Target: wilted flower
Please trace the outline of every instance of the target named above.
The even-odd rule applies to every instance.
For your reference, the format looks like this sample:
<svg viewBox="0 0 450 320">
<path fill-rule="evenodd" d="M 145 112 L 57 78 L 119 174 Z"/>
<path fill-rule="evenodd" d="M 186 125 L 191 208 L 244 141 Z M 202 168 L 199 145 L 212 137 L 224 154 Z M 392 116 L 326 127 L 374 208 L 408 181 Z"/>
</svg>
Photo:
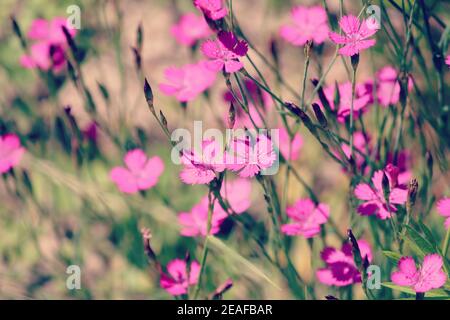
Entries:
<svg viewBox="0 0 450 320">
<path fill-rule="evenodd" d="M 378 29 L 371 26 L 369 27 L 368 19 L 361 22 L 358 18 L 352 15 L 348 15 L 342 17 L 339 22 L 340 27 L 344 33 L 344 36 L 334 32 L 330 32 L 329 35 L 330 39 L 335 43 L 339 45 L 343 45 L 343 47 L 339 49 L 339 53 L 346 56 L 353 56 L 357 54 L 362 50 L 372 47 L 376 44 L 376 39 L 368 39 L 376 33 Z"/>
<path fill-rule="evenodd" d="M 444 217 L 446 217 L 445 226 L 448 229 L 450 229 L 450 198 L 442 198 L 437 204 L 437 209 L 440 215 Z"/>
<path fill-rule="evenodd" d="M 203 16 L 198 16 L 193 13 L 188 13 L 183 15 L 177 23 L 171 27 L 171 32 L 178 42 L 183 45 L 190 46 L 194 45 L 198 40 L 208 37 L 211 33 L 211 31 Z"/>
<path fill-rule="evenodd" d="M 316 276 L 321 283 L 331 286 L 333 285 L 340 287 L 349 285 L 361 282 L 361 274 L 355 264 L 351 246 L 349 243 L 345 243 L 340 250 L 330 247 L 326 247 L 321 253 L 322 260 L 326 263 L 327 267 L 316 270 Z M 361 254 L 362 260 L 366 259 L 370 262 L 372 259 L 372 253 L 369 244 L 364 240 L 357 241 Z"/>
<path fill-rule="evenodd" d="M 296 161 L 299 157 L 301 149 L 303 145 L 303 139 L 299 133 L 295 133 L 291 141 L 290 137 L 286 129 L 283 126 L 279 131 L 279 149 L 284 158 L 290 161 Z"/>
<path fill-rule="evenodd" d="M 167 291 L 170 295 L 177 296 L 187 294 L 189 285 L 190 286 L 197 284 L 200 272 L 200 264 L 196 261 L 192 261 L 188 269 L 187 262 L 184 260 L 178 259 L 174 259 L 168 263 L 167 268 L 167 274 L 163 273 L 161 275 L 160 283 L 161 287 Z"/>
<path fill-rule="evenodd" d="M 171 96 L 175 96 L 178 101 L 183 102 L 193 101 L 197 96 L 212 86 L 216 78 L 216 73 L 211 71 L 206 67 L 205 62 L 202 61 L 195 64 L 188 64 L 180 68 L 174 67 L 169 67 L 164 72 L 165 77 L 168 82 L 159 84 L 160 90 L 165 94 Z"/>
<path fill-rule="evenodd" d="M 422 293 L 442 287 L 445 283 L 447 279 L 447 275 L 443 270 L 443 260 L 441 256 L 437 254 L 431 254 L 424 257 L 423 265 L 418 269 L 414 260 L 412 257 L 404 257 L 399 260 L 398 265 L 398 270 L 391 274 L 391 281 L 398 285 L 411 287 L 416 293 Z"/>
<path fill-rule="evenodd" d="M 287 216 L 291 218 L 293 222 L 282 226 L 281 231 L 289 236 L 301 235 L 306 238 L 310 238 L 315 236 L 320 233 L 320 226 L 327 222 L 330 212 L 329 206 L 321 203 L 317 205 L 310 199 L 299 199 L 293 206 L 287 207 L 286 212 Z"/>
<path fill-rule="evenodd" d="M 387 66 L 378 71 L 377 76 L 377 97 L 378 101 L 382 106 L 387 107 L 390 105 L 394 105 L 398 103 L 400 98 L 400 84 L 398 78 L 398 74 L 396 70 L 391 66 Z M 409 78 L 408 83 L 408 90 L 412 90 L 413 86 L 412 78 Z"/>
<path fill-rule="evenodd" d="M 21 145 L 20 140 L 18 136 L 14 134 L 7 134 L 0 137 L 0 175 L 7 172 L 19 164 L 25 151 L 25 150 Z"/>
<path fill-rule="evenodd" d="M 142 190 L 146 190 L 151 188 L 157 184 L 158 180 L 164 169 L 164 162 L 157 156 L 150 158 L 147 157 L 143 150 L 139 149 L 135 149 L 130 151 L 125 155 L 124 160 L 126 167 L 116 167 L 111 170 L 110 175 L 111 180 L 116 183 L 120 191 L 131 194 Z"/>
<path fill-rule="evenodd" d="M 282 26 L 280 30 L 280 35 L 287 41 L 296 46 L 300 46 L 305 45 L 307 41 L 312 41 L 316 44 L 321 44 L 327 39 L 329 31 L 327 14 L 324 8 L 320 6 L 309 7 L 301 6 L 295 6 L 291 12 L 291 16 L 293 23 L 289 25 Z"/>
<path fill-rule="evenodd" d="M 207 16 L 211 19 L 214 20 L 218 20 L 224 17 L 228 14 L 228 11 L 222 0 L 194 0 L 194 5 L 201 10 Z"/>
</svg>

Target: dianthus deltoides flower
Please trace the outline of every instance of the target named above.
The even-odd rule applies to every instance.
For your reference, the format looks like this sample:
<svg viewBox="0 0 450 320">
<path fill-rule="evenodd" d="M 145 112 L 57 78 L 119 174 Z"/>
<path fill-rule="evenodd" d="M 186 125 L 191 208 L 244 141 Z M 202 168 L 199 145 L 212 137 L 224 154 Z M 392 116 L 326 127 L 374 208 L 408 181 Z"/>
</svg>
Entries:
<svg viewBox="0 0 450 320">
<path fill-rule="evenodd" d="M 379 30 L 379 26 L 373 19 L 360 21 L 358 18 L 352 15 L 348 15 L 342 17 L 338 23 L 344 34 L 341 35 L 332 31 L 329 34 L 330 39 L 335 43 L 339 45 L 344 45 L 339 49 L 339 53 L 346 56 L 352 56 L 357 54 L 361 51 L 376 45 L 376 39 L 368 39 L 372 36 Z"/>
<path fill-rule="evenodd" d="M 321 253 L 321 258 L 326 264 L 326 268 L 321 268 L 316 271 L 316 276 L 321 283 L 331 286 L 336 286 L 341 287 L 361 282 L 361 275 L 355 264 L 351 246 L 349 243 L 345 243 L 340 250 L 330 247 L 326 247 Z M 367 259 L 370 263 L 372 260 L 372 253 L 369 244 L 364 240 L 358 240 L 358 244 L 361 254 L 362 260 Z"/>
<path fill-rule="evenodd" d="M 213 20 L 218 20 L 225 17 L 228 13 L 228 11 L 225 5 L 223 0 L 193 0 L 194 6 L 195 6 L 201 10 L 207 17 Z"/>
<path fill-rule="evenodd" d="M 380 69 L 377 73 L 377 99 L 380 104 L 384 107 L 388 107 L 390 105 L 394 105 L 398 103 L 400 98 L 400 84 L 398 78 L 398 74 L 395 68 L 391 66 L 387 66 Z M 411 91 L 413 87 L 413 83 L 411 77 L 408 80 L 408 91 Z"/>
<path fill-rule="evenodd" d="M 310 199 L 299 199 L 293 206 L 287 207 L 286 212 L 287 216 L 292 219 L 293 223 L 286 224 L 281 227 L 281 231 L 286 234 L 292 236 L 301 235 L 305 238 L 311 238 L 320 233 L 320 226 L 327 222 L 330 212 L 329 206 L 321 203 L 317 205 Z"/>
<path fill-rule="evenodd" d="M 445 283 L 447 279 L 447 275 L 443 270 L 443 260 L 441 256 L 437 254 L 432 254 L 425 256 L 422 264 L 418 269 L 413 257 L 402 257 L 398 263 L 398 270 L 391 274 L 391 278 L 392 282 L 398 285 L 411 287 L 416 293 L 424 293 L 428 291 L 442 287 Z"/>
<path fill-rule="evenodd" d="M 139 149 L 135 149 L 130 151 L 125 155 L 124 160 L 126 167 L 116 167 L 111 170 L 110 175 L 111 180 L 115 182 L 120 191 L 131 194 L 136 193 L 141 190 L 146 190 L 151 188 L 157 184 L 158 180 L 164 169 L 164 162 L 157 156 L 150 158 L 147 157 L 143 150 Z"/>
<path fill-rule="evenodd" d="M 437 202 L 437 209 L 440 215 L 444 217 L 446 217 L 445 224 L 445 226 L 448 230 L 450 227 L 450 198 L 444 198 Z"/>
<path fill-rule="evenodd" d="M 163 273 L 161 275 L 160 283 L 161 287 L 167 291 L 170 295 L 177 296 L 187 294 L 189 286 L 192 286 L 197 284 L 200 272 L 200 265 L 197 261 L 193 261 L 188 268 L 187 261 L 180 259 L 174 259 L 168 263 L 167 268 L 167 274 Z"/>
<path fill-rule="evenodd" d="M 13 168 L 18 165 L 23 156 L 25 149 L 21 145 L 20 140 L 18 136 L 14 134 L 7 134 L 0 137 L 0 174 L 6 173 Z"/>
<path fill-rule="evenodd" d="M 321 44 L 327 39 L 329 31 L 327 14 L 324 8 L 320 6 L 307 7 L 303 6 L 297 6 L 292 9 L 291 14 L 292 24 L 282 26 L 280 29 L 280 36 L 290 43 L 296 46 L 300 46 L 305 45 L 307 41 L 312 41 L 316 44 Z"/>
<path fill-rule="evenodd" d="M 174 96 L 179 102 L 188 102 L 194 100 L 199 95 L 212 86 L 216 78 L 216 73 L 207 68 L 204 61 L 201 61 L 195 64 L 188 64 L 179 68 L 175 67 L 170 67 L 164 70 L 164 75 L 167 81 L 159 85 L 160 90 L 165 94 L 169 96 Z"/>
<path fill-rule="evenodd" d="M 300 151 L 304 143 L 302 137 L 298 132 L 294 134 L 291 140 L 288 132 L 286 128 L 282 127 L 279 131 L 279 150 L 283 157 L 289 161 L 297 161 L 300 155 Z"/>
<path fill-rule="evenodd" d="M 66 61 L 65 52 L 68 46 L 63 32 L 61 27 L 66 26 L 69 32 L 72 37 L 76 35 L 76 30 L 67 26 L 67 19 L 62 17 L 57 17 L 49 21 L 44 19 L 35 19 L 32 24 L 27 34 L 28 38 L 33 41 L 29 49 L 29 54 L 23 55 L 21 56 L 20 61 L 21 65 L 26 68 L 38 68 L 45 71 L 52 69 L 56 72 L 60 71 L 64 66 Z"/>
<path fill-rule="evenodd" d="M 243 68 L 243 64 L 239 59 L 247 54 L 248 48 L 248 44 L 243 40 L 239 40 L 232 32 L 220 31 L 216 40 L 206 40 L 201 46 L 201 50 L 204 56 L 210 59 L 206 62 L 209 69 L 217 72 L 223 70 L 228 73 L 233 73 Z"/>
<path fill-rule="evenodd" d="M 358 212 L 362 215 L 371 215 L 376 214 L 377 217 L 384 220 L 391 217 L 391 213 L 395 213 L 398 208 L 394 205 L 404 204 L 407 199 L 407 190 L 398 187 L 398 182 L 395 167 L 388 165 L 385 170 L 379 170 L 375 172 L 372 178 L 372 185 L 365 183 L 361 183 L 356 186 L 354 193 L 357 198 L 365 202 L 358 207 Z M 385 173 L 389 181 L 388 194 L 389 203 L 386 202 L 383 186 L 383 177 Z"/>
<path fill-rule="evenodd" d="M 450 56 L 449 54 L 446 58 L 445 62 L 450 68 Z"/>
<path fill-rule="evenodd" d="M 208 37 L 211 33 L 211 31 L 203 16 L 198 16 L 193 13 L 188 13 L 183 15 L 177 23 L 171 27 L 171 33 L 181 45 L 192 46 L 199 40 Z"/>
</svg>

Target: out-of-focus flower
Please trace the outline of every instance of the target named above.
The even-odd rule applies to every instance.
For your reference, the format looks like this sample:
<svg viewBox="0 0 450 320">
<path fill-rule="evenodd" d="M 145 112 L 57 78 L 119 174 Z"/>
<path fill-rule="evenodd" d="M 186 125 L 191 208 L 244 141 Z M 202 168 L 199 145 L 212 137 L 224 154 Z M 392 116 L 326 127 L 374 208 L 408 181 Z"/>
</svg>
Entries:
<svg viewBox="0 0 450 320">
<path fill-rule="evenodd" d="M 61 27 L 66 26 L 69 32 L 72 37 L 76 35 L 76 30 L 67 26 L 67 18 L 57 17 L 49 21 L 44 19 L 34 19 L 27 35 L 29 39 L 35 41 L 30 47 L 29 55 L 21 55 L 20 61 L 21 65 L 26 68 L 38 68 L 45 71 L 52 69 L 56 72 L 59 72 L 64 66 L 66 61 L 65 52 L 67 48 L 66 40 Z"/>
<path fill-rule="evenodd" d="M 343 47 L 339 49 L 339 53 L 346 56 L 352 56 L 357 54 L 361 51 L 376 45 L 376 39 L 368 39 L 372 36 L 380 29 L 375 27 L 367 20 L 360 21 L 358 18 L 352 15 L 342 16 L 339 22 L 340 27 L 344 33 L 343 35 L 334 32 L 330 32 L 329 35 L 330 39 L 335 43 L 339 45 L 343 45 Z"/>
<path fill-rule="evenodd" d="M 204 140 L 201 146 L 201 150 L 183 150 L 181 161 L 184 167 L 180 174 L 180 179 L 187 184 L 206 184 L 212 181 L 216 176 L 216 172 L 221 172 L 225 170 L 225 163 L 223 151 L 223 147 L 219 143 L 214 140 Z"/>
<path fill-rule="evenodd" d="M 446 58 L 445 62 L 450 68 L 450 56 L 449 54 Z"/>
<path fill-rule="evenodd" d="M 280 28 L 280 35 L 287 41 L 296 46 L 301 46 L 305 45 L 307 41 L 312 41 L 316 44 L 321 44 L 327 39 L 329 31 L 327 14 L 324 8 L 320 6 L 307 7 L 305 6 L 295 6 L 291 12 L 291 16 L 293 23 L 289 25 L 285 25 Z"/>
<path fill-rule="evenodd" d="M 362 167 L 366 160 L 364 156 L 367 152 L 367 148 L 370 153 L 370 137 L 365 135 L 362 131 L 356 131 L 353 135 L 353 142 L 354 150 L 357 150 L 358 152 L 354 151 L 353 157 L 354 155 L 355 162 L 358 168 Z M 351 156 L 351 150 L 348 144 L 343 143 L 341 147 L 348 160 Z"/>
<path fill-rule="evenodd" d="M 352 89 L 352 84 L 348 82 L 337 85 L 339 96 L 339 105 L 336 109 L 335 102 L 336 90 L 336 86 L 332 85 L 325 87 L 323 91 L 327 100 L 328 100 L 331 109 L 336 110 L 337 114 L 337 118 L 339 122 L 343 123 L 348 116 L 349 118 L 351 111 Z M 370 83 L 357 83 L 355 90 L 355 98 L 353 104 L 353 108 L 354 116 L 358 116 L 364 112 L 373 100 L 371 90 L 369 89 Z M 320 101 L 316 102 L 321 105 Z"/>
<path fill-rule="evenodd" d="M 6 173 L 13 168 L 18 165 L 22 158 L 25 150 L 21 145 L 20 140 L 18 136 L 14 134 L 7 134 L 0 137 L 0 174 Z"/>
<path fill-rule="evenodd" d="M 272 141 L 264 134 L 260 134 L 253 138 L 247 135 L 234 138 L 230 145 L 230 149 L 226 156 L 227 168 L 238 173 L 241 178 L 249 178 L 254 176 L 262 170 L 270 168 L 276 160 L 276 154 L 273 148 Z"/>
<path fill-rule="evenodd" d="M 224 17 L 228 14 L 228 11 L 222 0 L 194 0 L 194 5 L 198 8 L 208 17 L 213 20 L 218 20 Z"/>
<path fill-rule="evenodd" d="M 414 260 L 412 257 L 402 257 L 398 263 L 398 270 L 391 274 L 391 278 L 392 282 L 398 285 L 411 287 L 416 293 L 422 293 L 442 287 L 445 283 L 447 279 L 447 275 L 443 270 L 443 258 L 437 254 L 431 254 L 424 257 L 423 265 L 418 269 Z"/>
<path fill-rule="evenodd" d="M 404 204 L 407 199 L 407 190 L 399 188 L 398 185 L 397 177 L 394 173 L 396 169 L 388 166 L 385 170 L 379 170 L 375 172 L 372 181 L 373 186 L 366 183 L 361 183 L 356 186 L 354 193 L 357 198 L 365 202 L 358 207 L 358 212 L 362 215 L 371 215 L 376 214 L 377 217 L 384 220 L 391 217 L 391 213 L 395 213 L 397 211 L 396 204 Z M 388 193 L 389 204 L 387 203 L 383 189 L 383 177 L 385 173 L 389 181 L 389 195 Z"/>
<path fill-rule="evenodd" d="M 232 209 L 234 213 L 239 214 L 243 213 L 250 208 L 251 204 L 251 182 L 247 179 L 241 179 L 239 178 L 234 180 L 227 180 L 222 186 L 220 193 L 222 197 L 226 200 Z M 219 204 L 216 204 L 216 207 L 221 208 Z"/>
<path fill-rule="evenodd" d="M 177 23 L 171 27 L 171 33 L 181 45 L 192 46 L 199 40 L 208 37 L 211 33 L 211 31 L 203 16 L 198 16 L 193 13 L 188 13 L 183 15 Z"/>
<path fill-rule="evenodd" d="M 248 50 L 248 44 L 243 40 L 238 40 L 236 36 L 231 32 L 221 31 L 218 36 L 218 39 L 214 40 L 206 40 L 201 47 L 202 54 L 211 60 L 206 62 L 209 69 L 217 72 L 223 70 L 228 73 L 233 73 L 240 70 L 243 66 L 243 63 L 238 58 L 245 56 Z"/>
<path fill-rule="evenodd" d="M 290 217 L 293 221 L 292 223 L 286 224 L 281 227 L 281 231 L 286 234 L 292 236 L 301 235 L 306 238 L 311 238 L 320 233 L 320 226 L 326 223 L 330 213 L 329 206 L 321 203 L 317 205 L 310 199 L 299 199 L 293 206 L 287 207 L 286 212 L 288 217 Z"/>
<path fill-rule="evenodd" d="M 361 275 L 354 261 L 351 245 L 349 243 L 345 243 L 340 250 L 330 247 L 326 247 L 321 253 L 321 257 L 327 266 L 316 271 L 316 276 L 321 283 L 331 286 L 336 286 L 341 287 L 361 282 Z M 364 240 L 358 240 L 358 246 L 360 250 L 362 259 L 366 259 L 370 262 L 372 259 L 372 253 L 369 244 Z"/>
<path fill-rule="evenodd" d="M 189 237 L 203 236 L 203 237 L 207 235 L 208 215 L 208 211 L 209 203 L 208 196 L 204 196 L 198 204 L 193 207 L 190 212 L 181 212 L 178 216 L 178 222 L 182 227 L 181 232 L 180 230 L 181 235 Z M 215 203 L 213 212 L 212 213 L 211 226 L 209 234 L 212 235 L 217 234 L 220 230 L 220 226 L 225 219 L 227 218 L 227 214 L 223 210 L 219 209 L 219 205 Z"/>
<path fill-rule="evenodd" d="M 188 64 L 180 68 L 174 67 L 170 67 L 165 70 L 164 73 L 167 83 L 161 83 L 159 86 L 160 90 L 165 94 L 171 96 L 175 96 L 175 98 L 181 102 L 186 102 L 194 100 L 197 96 L 212 86 L 216 78 L 216 73 L 207 68 L 204 61 L 202 61 L 196 64 Z"/>
<path fill-rule="evenodd" d="M 157 184 L 159 177 L 164 170 L 164 162 L 157 156 L 150 158 L 147 157 L 143 150 L 139 149 L 135 149 L 130 151 L 125 155 L 124 160 L 126 167 L 116 167 L 111 170 L 110 175 L 111 180 L 116 183 L 117 186 L 121 192 L 132 194 L 142 190 L 146 190 L 151 188 Z"/>
<path fill-rule="evenodd" d="M 174 259 L 168 263 L 167 268 L 167 274 L 163 273 L 161 275 L 160 283 L 161 287 L 167 291 L 170 295 L 177 296 L 187 294 L 189 286 L 195 285 L 197 284 L 200 272 L 200 264 L 196 261 L 192 261 L 188 269 L 187 262 L 184 260 L 178 259 Z"/>
<path fill-rule="evenodd" d="M 448 230 L 450 227 L 450 198 L 442 198 L 437 204 L 437 209 L 440 215 L 444 217 L 446 217 L 445 226 Z"/>
<path fill-rule="evenodd" d="M 380 69 L 377 73 L 377 99 L 380 104 L 384 107 L 388 107 L 390 105 L 394 105 L 399 102 L 400 94 L 400 84 L 398 78 L 398 74 L 396 70 L 391 66 L 387 66 Z M 408 83 L 408 91 L 412 90 L 413 86 L 412 78 L 409 78 Z"/>
<path fill-rule="evenodd" d="M 98 126 L 96 122 L 94 121 L 92 121 L 82 130 L 84 137 L 91 141 L 96 142 L 98 137 Z"/>
<path fill-rule="evenodd" d="M 283 126 L 279 131 L 279 149 L 284 158 L 290 161 L 296 161 L 299 157 L 301 149 L 303 145 L 303 140 L 300 134 L 296 133 L 293 137 L 292 142 L 289 135 L 286 129 Z"/>
<path fill-rule="evenodd" d="M 249 79 L 245 79 L 244 84 L 246 90 L 250 97 L 249 101 L 253 104 L 257 104 L 269 109 L 273 106 L 273 100 L 271 96 L 265 91 L 260 88 L 254 81 Z M 230 90 L 226 90 L 223 95 L 223 99 L 227 102 L 236 102 L 235 98 Z M 242 97 L 239 89 L 235 89 L 234 92 L 240 100 Z"/>
</svg>

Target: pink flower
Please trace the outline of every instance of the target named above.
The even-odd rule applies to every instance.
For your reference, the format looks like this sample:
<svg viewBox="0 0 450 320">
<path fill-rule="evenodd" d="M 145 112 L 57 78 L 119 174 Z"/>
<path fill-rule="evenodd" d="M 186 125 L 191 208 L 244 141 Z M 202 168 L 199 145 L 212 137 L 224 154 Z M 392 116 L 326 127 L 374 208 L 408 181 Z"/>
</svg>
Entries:
<svg viewBox="0 0 450 320">
<path fill-rule="evenodd" d="M 354 154 L 355 162 L 358 168 L 362 167 L 366 160 L 364 156 L 367 152 L 367 149 L 370 153 L 370 137 L 365 136 L 363 132 L 359 131 L 353 133 L 353 138 Z M 348 160 L 351 156 L 351 150 L 348 144 L 343 143 L 341 147 Z"/>
<path fill-rule="evenodd" d="M 270 109 L 273 105 L 273 100 L 271 96 L 267 92 L 263 90 L 252 80 L 246 79 L 244 82 L 245 88 L 250 96 L 250 102 L 259 106 L 263 106 L 265 110 L 266 109 Z M 237 103 L 236 99 L 234 98 L 233 94 L 230 90 L 226 90 L 223 95 L 224 102 L 232 102 Z M 237 96 L 242 102 L 242 97 L 238 88 L 234 88 L 234 92 Z M 243 108 L 238 108 L 238 112 Z M 246 126 L 249 127 L 251 126 Z"/>
<path fill-rule="evenodd" d="M 210 35 L 211 31 L 208 25 L 202 16 L 198 16 L 193 13 L 187 13 L 181 17 L 177 24 L 173 25 L 171 29 L 171 33 L 181 45 L 192 46 L 199 40 L 207 37 Z"/>
<path fill-rule="evenodd" d="M 227 180 L 222 186 L 220 194 L 228 203 L 232 209 L 234 213 L 239 214 L 243 213 L 250 208 L 251 204 L 251 182 L 247 179 L 242 179 L 238 178 L 238 179 L 230 181 Z M 220 204 L 216 203 L 215 209 L 216 211 L 216 207 L 221 209 Z"/>
<path fill-rule="evenodd" d="M 354 262 L 351 245 L 347 243 L 345 243 L 340 250 L 330 247 L 326 247 L 321 253 L 322 260 L 326 263 L 327 267 L 316 270 L 316 276 L 321 283 L 331 286 L 333 285 L 340 287 L 349 285 L 361 282 L 361 275 Z M 359 240 L 358 245 L 363 259 L 367 258 L 369 262 L 372 260 L 372 253 L 369 244 L 363 240 Z"/>
<path fill-rule="evenodd" d="M 216 173 L 224 171 L 225 169 L 223 150 L 219 143 L 214 140 L 204 140 L 201 147 L 201 150 L 184 150 L 181 159 L 181 161 L 184 167 L 180 174 L 180 179 L 187 184 L 206 184 L 212 181 L 216 177 Z"/>
<path fill-rule="evenodd" d="M 388 153 L 387 156 L 386 163 L 388 163 L 387 170 L 389 165 L 390 169 L 395 174 L 397 182 L 397 186 L 402 187 L 400 188 L 406 189 L 412 177 L 411 166 L 411 155 L 409 150 L 403 150 L 399 152 L 396 163 L 394 160 L 394 156 L 392 153 Z"/>
<path fill-rule="evenodd" d="M 172 67 L 167 68 L 164 72 L 165 77 L 168 83 L 163 83 L 159 85 L 160 90 L 165 94 L 171 96 L 175 96 L 178 101 L 183 102 L 193 101 L 197 96 L 212 86 L 216 78 L 216 73 L 211 71 L 205 66 L 205 62 L 202 61 L 196 64 L 188 64 L 180 68 Z"/>
<path fill-rule="evenodd" d="M 228 10 L 227 9 L 224 5 L 223 0 L 194 0 L 194 5 L 201 10 L 208 17 L 213 20 L 218 20 L 224 17 L 228 14 Z"/>
<path fill-rule="evenodd" d="M 404 204 L 407 199 L 407 190 L 397 187 L 398 183 L 397 176 L 393 174 L 393 168 L 388 166 L 385 170 L 379 170 L 375 172 L 372 181 L 373 186 L 366 183 L 361 183 L 356 186 L 354 193 L 357 198 L 365 202 L 358 207 L 358 212 L 362 215 L 371 215 L 376 214 L 378 218 L 383 219 L 383 220 L 391 217 L 391 213 L 397 212 L 396 204 Z M 389 181 L 389 206 L 384 195 L 382 182 L 384 172 L 387 176 Z"/>
<path fill-rule="evenodd" d="M 442 198 L 437 204 L 437 209 L 440 215 L 444 217 L 446 217 L 445 226 L 448 230 L 450 227 L 450 198 Z"/>
<path fill-rule="evenodd" d="M 400 94 L 400 84 L 398 80 L 398 74 L 396 70 L 391 66 L 387 66 L 378 71 L 377 76 L 377 80 L 378 84 L 377 89 L 377 97 L 378 101 L 383 107 L 387 107 L 390 105 L 394 105 L 399 102 Z M 411 91 L 413 87 L 413 83 L 411 78 L 409 78 L 408 85 L 408 90 Z"/>
<path fill-rule="evenodd" d="M 218 39 L 214 40 L 208 40 L 203 43 L 201 47 L 202 54 L 211 60 L 206 63 L 209 69 L 217 72 L 223 70 L 228 73 L 233 73 L 243 68 L 243 65 L 239 58 L 245 56 L 248 50 L 248 44 L 243 40 L 238 40 L 236 36 L 231 32 L 221 31 L 218 36 Z"/>
<path fill-rule="evenodd" d="M 185 260 L 175 259 L 168 263 L 167 268 L 168 274 L 161 273 L 160 284 L 162 288 L 166 290 L 170 295 L 177 296 L 187 294 L 189 286 L 195 285 L 197 284 L 200 272 L 200 264 L 196 261 L 192 261 L 189 268 L 188 268 Z M 188 269 L 190 274 L 188 276 Z"/>
<path fill-rule="evenodd" d="M 283 225 L 280 230 L 286 234 L 292 236 L 301 235 L 306 238 L 311 238 L 320 233 L 320 226 L 326 223 L 330 214 L 329 206 L 325 204 L 320 204 L 316 205 L 311 199 L 300 199 L 292 206 L 286 209 L 287 216 L 293 220 L 293 223 Z"/>
<path fill-rule="evenodd" d="M 245 178 L 253 177 L 262 170 L 270 168 L 274 163 L 277 157 L 273 147 L 272 141 L 264 134 L 259 134 L 253 140 L 250 136 L 246 135 L 242 137 L 235 137 L 231 143 L 230 149 L 226 156 L 227 168 L 238 173 L 240 177 Z"/>
<path fill-rule="evenodd" d="M 66 59 L 65 54 L 67 47 L 66 39 L 62 30 L 62 26 L 66 26 L 71 36 L 76 36 L 76 30 L 67 26 L 66 19 L 58 17 L 50 21 L 39 19 L 34 20 L 27 35 L 29 39 L 34 41 L 30 47 L 29 55 L 22 55 L 20 59 L 21 65 L 26 68 L 38 68 L 45 71 L 52 69 L 56 72 L 58 72 L 64 67 Z"/>
<path fill-rule="evenodd" d="M 450 56 L 449 54 L 446 58 L 445 62 L 450 68 Z"/>
<path fill-rule="evenodd" d="M 132 194 L 142 190 L 146 190 L 151 188 L 157 184 L 158 180 L 164 169 L 164 165 L 161 159 L 156 156 L 149 159 L 141 149 L 135 149 L 130 151 L 125 155 L 124 160 L 126 167 L 116 167 L 111 170 L 110 175 L 111 180 L 115 182 L 121 192 Z"/>
<path fill-rule="evenodd" d="M 303 145 L 303 140 L 300 134 L 296 133 L 293 137 L 292 142 L 286 129 L 283 126 L 279 131 L 279 149 L 284 158 L 290 161 L 296 161 L 299 157 L 301 149 Z"/>
<path fill-rule="evenodd" d="M 443 258 L 437 254 L 431 254 L 424 257 L 423 265 L 418 269 L 417 268 L 414 259 L 411 257 L 402 257 L 398 263 L 398 270 L 391 274 L 391 278 L 392 282 L 398 285 L 411 287 L 416 293 L 422 293 L 442 287 L 445 283 L 447 279 L 447 275 L 443 270 Z"/>
<path fill-rule="evenodd" d="M 178 216 L 178 221 L 182 228 L 180 232 L 182 236 L 190 237 L 203 236 L 203 237 L 207 235 L 208 213 L 209 201 L 208 196 L 204 196 L 198 204 L 193 207 L 190 212 L 181 212 Z M 212 215 L 210 234 L 211 235 L 217 234 L 220 230 L 220 227 L 223 221 L 227 218 L 227 214 L 221 209 L 219 209 L 219 204 L 215 203 L 214 208 Z"/>
<path fill-rule="evenodd" d="M 0 174 L 4 174 L 13 168 L 18 165 L 22 158 L 25 151 L 26 150 L 22 147 L 18 136 L 14 134 L 7 134 L 0 137 Z"/>
<path fill-rule="evenodd" d="M 366 20 L 361 22 L 358 18 L 352 15 L 344 16 L 340 19 L 339 24 L 344 34 L 344 36 L 334 32 L 330 32 L 329 35 L 330 39 L 335 43 L 339 45 L 343 45 L 343 47 L 339 49 L 339 53 L 346 56 L 352 56 L 358 54 L 362 50 L 372 47 L 376 44 L 376 39 L 368 39 L 376 33 L 379 28 L 378 24 L 374 24 L 373 21 Z"/>
<path fill-rule="evenodd" d="M 352 91 L 352 84 L 348 81 L 337 86 L 339 93 L 339 106 L 336 108 L 334 100 L 336 95 L 336 85 L 331 85 L 324 88 L 324 93 L 329 103 L 332 110 L 336 110 L 337 116 L 338 121 L 342 123 L 345 122 L 345 119 L 350 116 L 351 109 Z M 355 90 L 355 97 L 353 105 L 354 116 L 359 116 L 362 112 L 366 111 L 368 105 L 373 101 L 372 94 L 370 87 L 370 83 L 357 83 Z M 319 105 L 322 104 L 318 101 Z"/>
<path fill-rule="evenodd" d="M 280 34 L 285 40 L 296 46 L 302 46 L 308 41 L 314 41 L 315 44 L 320 44 L 325 41 L 329 33 L 328 20 L 326 12 L 324 8 L 320 6 L 309 7 L 301 6 L 295 6 L 291 12 L 291 17 L 293 21 L 293 25 L 286 25 L 281 27 Z"/>
</svg>

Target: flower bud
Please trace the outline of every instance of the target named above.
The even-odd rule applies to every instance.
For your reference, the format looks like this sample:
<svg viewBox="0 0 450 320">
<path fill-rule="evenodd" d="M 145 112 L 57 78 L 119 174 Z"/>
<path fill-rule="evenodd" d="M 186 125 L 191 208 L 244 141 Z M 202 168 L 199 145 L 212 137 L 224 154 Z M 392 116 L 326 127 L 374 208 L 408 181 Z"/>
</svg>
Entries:
<svg viewBox="0 0 450 320">
<path fill-rule="evenodd" d="M 327 120 L 320 107 L 317 103 L 313 103 L 312 106 L 313 110 L 318 121 L 320 125 L 324 128 L 325 128 L 329 125 L 328 124 Z"/>
</svg>

